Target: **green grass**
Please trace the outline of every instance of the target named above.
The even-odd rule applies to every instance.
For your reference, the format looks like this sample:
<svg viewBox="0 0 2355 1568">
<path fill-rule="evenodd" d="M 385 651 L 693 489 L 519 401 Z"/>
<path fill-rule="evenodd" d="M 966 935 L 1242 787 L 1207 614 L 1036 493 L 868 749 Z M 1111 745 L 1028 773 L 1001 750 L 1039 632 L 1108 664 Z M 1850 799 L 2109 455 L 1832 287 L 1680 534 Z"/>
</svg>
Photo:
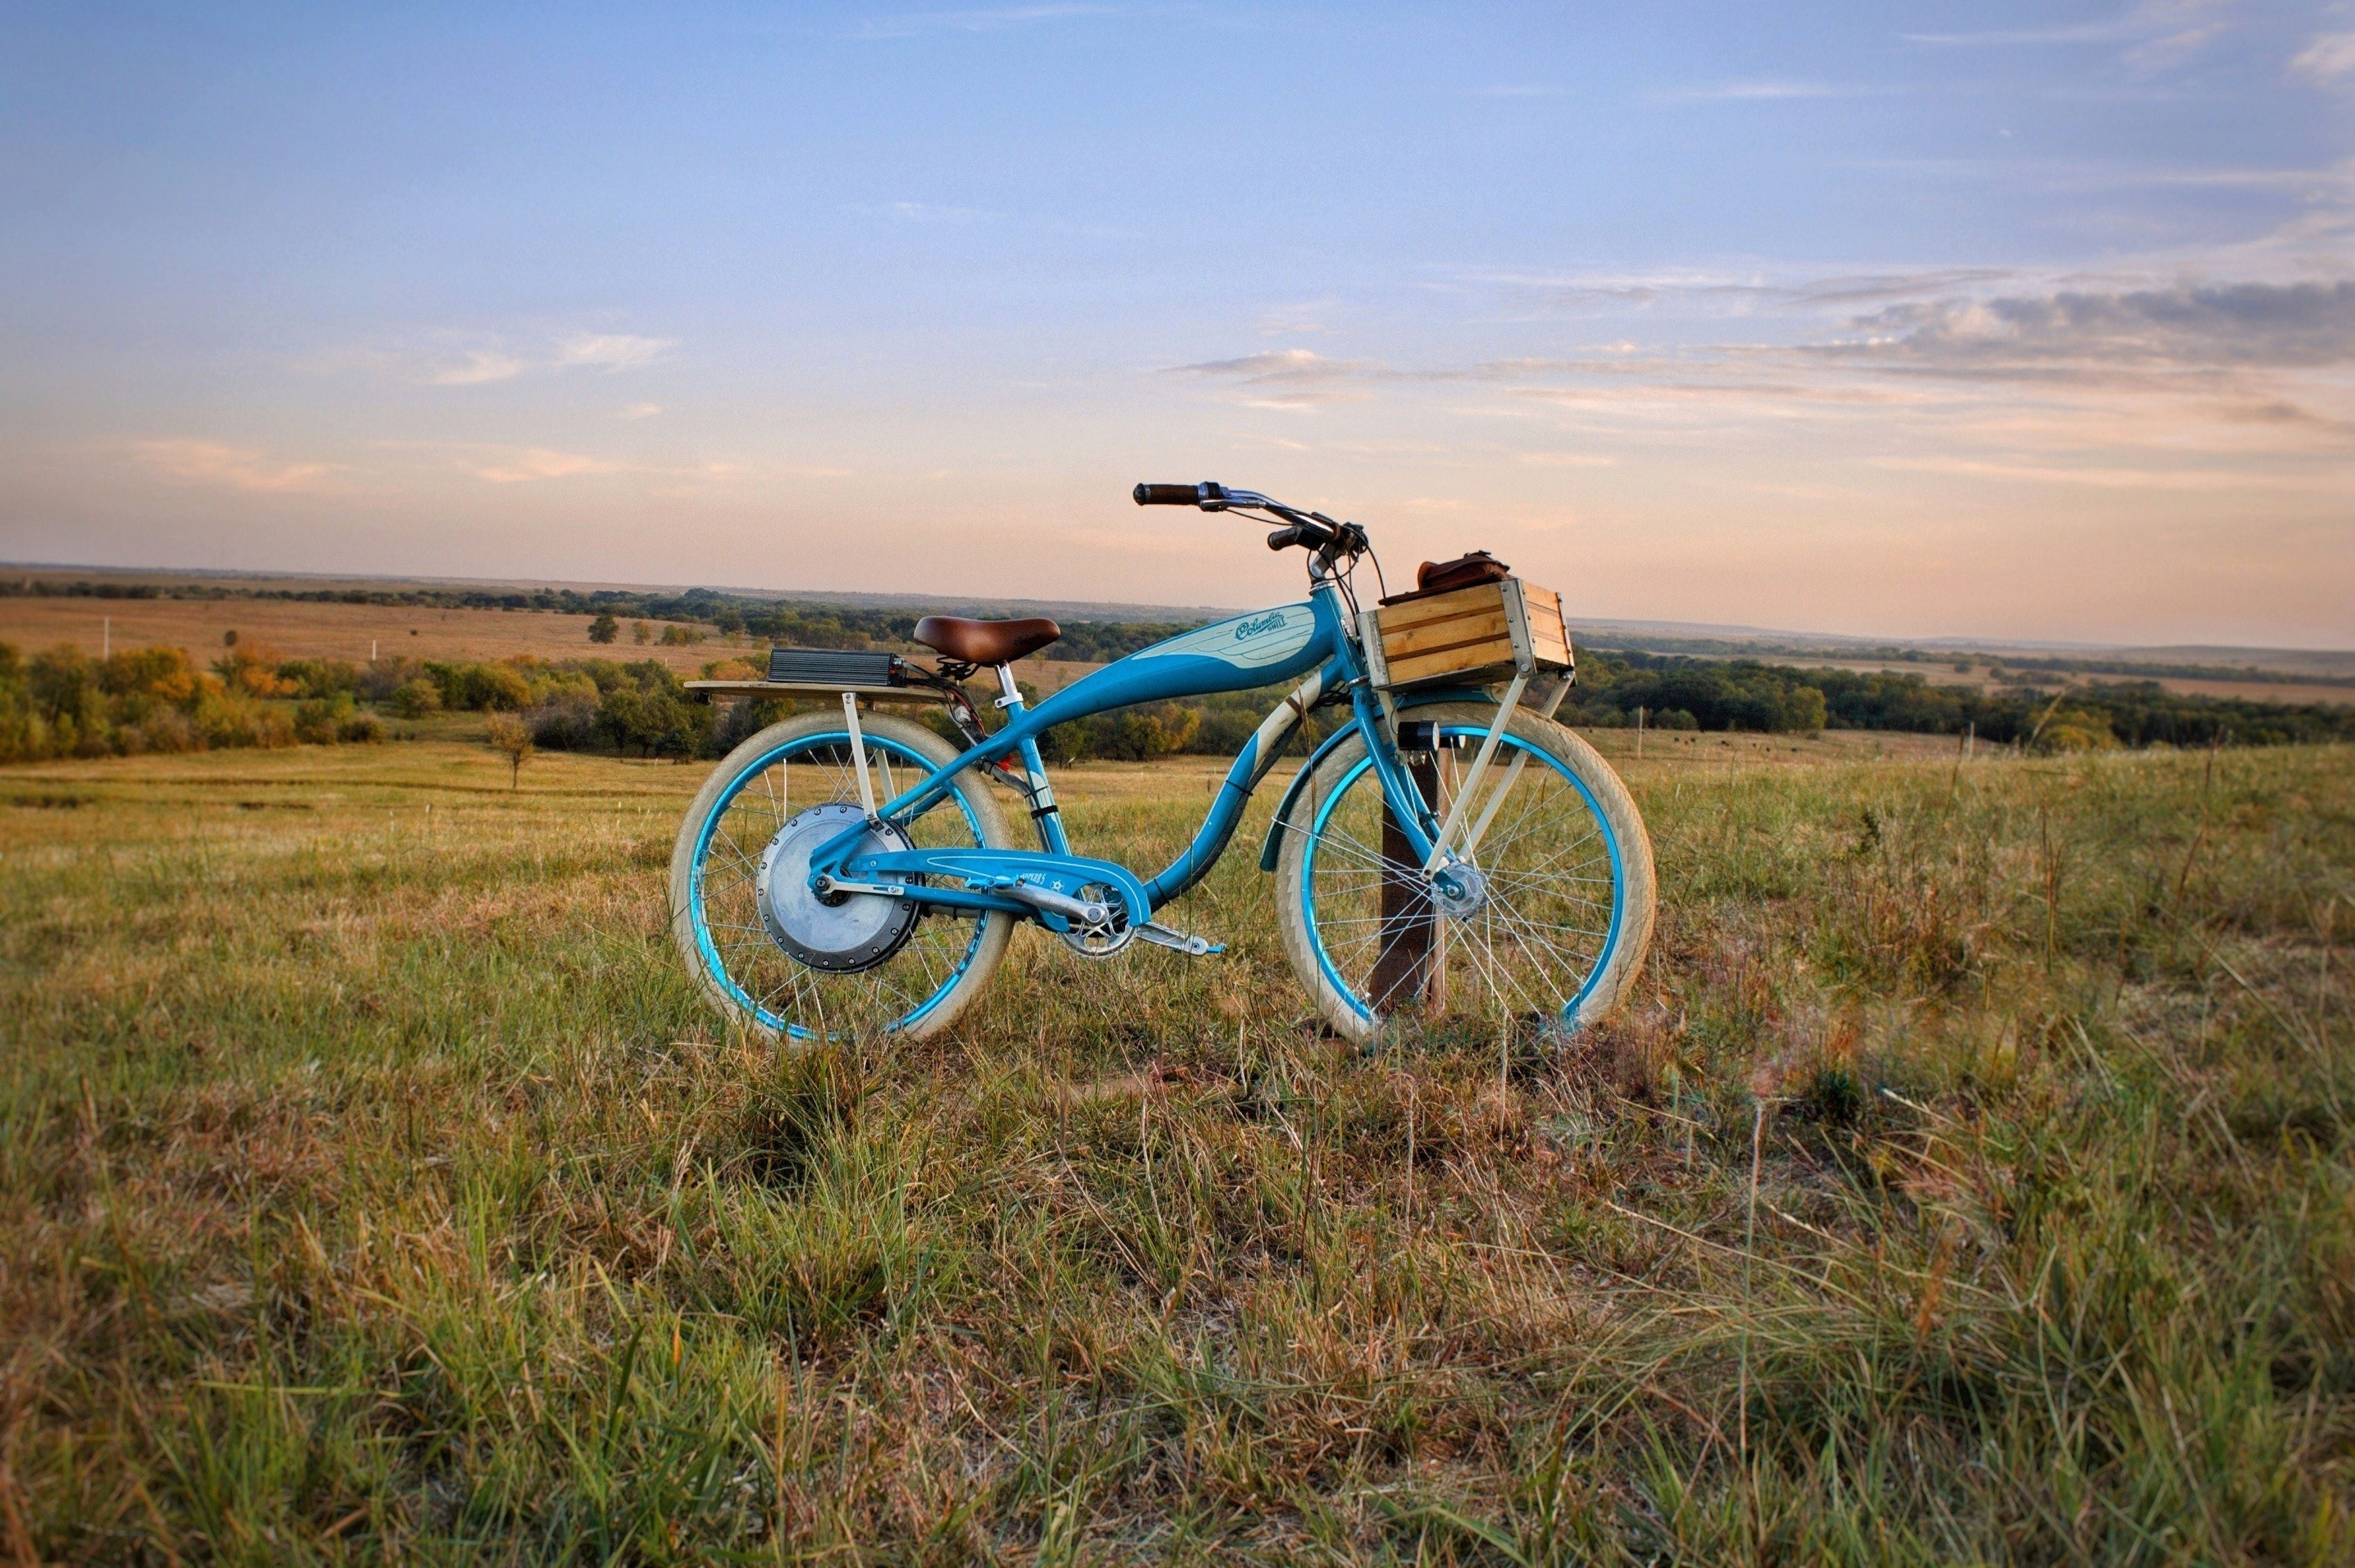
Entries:
<svg viewBox="0 0 2355 1568">
<path fill-rule="evenodd" d="M 1172 918 L 1234 945 L 1214 961 L 1138 951 L 1094 966 L 1027 933 L 975 1014 L 946 1042 L 792 1057 L 723 1031 L 685 981 L 664 933 L 663 865 L 698 768 L 543 755 L 516 792 L 480 746 L 426 744 L 55 765 L 0 774 L 0 1552 L 28 1561 L 2183 1563 L 2346 1563 L 2355 1556 L 2355 1054 L 2346 952 L 2355 927 L 2355 752 L 2331 748 L 2022 763 L 1634 763 L 1660 856 L 1664 919 L 1636 1004 L 1556 1059 L 1506 1061 L 1477 1042 L 1359 1058 L 1318 1034 L 1283 961 L 1250 840 Z M 1159 866 L 1208 801 L 1208 773 L 1083 768 L 1068 782 L 1080 847 Z"/>
</svg>

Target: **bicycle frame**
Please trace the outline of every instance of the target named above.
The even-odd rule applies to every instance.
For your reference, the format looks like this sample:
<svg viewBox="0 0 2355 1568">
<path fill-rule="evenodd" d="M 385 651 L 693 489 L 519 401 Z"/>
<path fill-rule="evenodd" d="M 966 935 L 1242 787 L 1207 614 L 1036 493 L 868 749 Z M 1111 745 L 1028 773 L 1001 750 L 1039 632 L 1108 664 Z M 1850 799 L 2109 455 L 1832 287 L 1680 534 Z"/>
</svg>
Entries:
<svg viewBox="0 0 2355 1568">
<path fill-rule="evenodd" d="M 1003 891 L 1019 882 L 1068 897 L 1092 883 L 1116 890 L 1137 925 L 1200 880 L 1227 849 L 1249 800 L 1309 710 L 1336 692 L 1348 692 L 1354 727 L 1364 735 L 1386 798 L 1417 859 L 1430 857 L 1442 827 L 1396 750 L 1369 682 L 1341 588 L 1330 574 L 1319 574 L 1307 601 L 1229 618 L 1156 644 L 1092 674 L 1030 709 L 1007 683 L 1007 726 L 874 810 L 878 817 L 904 824 L 939 804 L 962 772 L 1018 762 L 1040 842 L 1039 850 L 918 849 L 852 855 L 867 830 L 855 826 L 820 848 L 811 859 L 811 878 L 829 877 L 845 891 L 886 892 L 941 907 L 1006 912 L 1064 931 L 1068 919 Z M 1226 691 L 1246 690 L 1305 674 L 1305 678 L 1243 743 L 1193 839 L 1168 867 L 1147 881 L 1118 864 L 1073 854 L 1038 749 L 1038 737 L 1055 725 L 1124 707 Z"/>
</svg>

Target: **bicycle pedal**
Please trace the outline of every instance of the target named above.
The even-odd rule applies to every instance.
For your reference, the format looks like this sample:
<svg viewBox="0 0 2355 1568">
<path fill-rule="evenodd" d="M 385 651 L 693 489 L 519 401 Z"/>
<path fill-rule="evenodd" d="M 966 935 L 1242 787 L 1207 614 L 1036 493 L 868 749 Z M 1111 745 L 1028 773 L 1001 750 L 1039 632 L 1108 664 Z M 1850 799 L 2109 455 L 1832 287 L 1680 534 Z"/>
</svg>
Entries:
<svg viewBox="0 0 2355 1568">
<path fill-rule="evenodd" d="M 1138 938 L 1197 957 L 1221 954 L 1225 951 L 1224 944 L 1214 944 L 1202 937 L 1181 933 L 1155 923 L 1148 923 L 1136 930 Z"/>
</svg>

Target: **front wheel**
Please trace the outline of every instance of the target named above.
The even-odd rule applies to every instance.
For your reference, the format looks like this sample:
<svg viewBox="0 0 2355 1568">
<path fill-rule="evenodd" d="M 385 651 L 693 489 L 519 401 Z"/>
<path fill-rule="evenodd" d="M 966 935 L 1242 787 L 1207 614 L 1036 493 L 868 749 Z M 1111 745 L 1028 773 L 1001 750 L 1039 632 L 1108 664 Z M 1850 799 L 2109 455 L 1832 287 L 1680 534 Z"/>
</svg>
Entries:
<svg viewBox="0 0 2355 1568">
<path fill-rule="evenodd" d="M 1616 773 L 1582 740 L 1548 720 L 1515 713 L 1470 808 L 1476 821 L 1503 789 L 1456 898 L 1433 898 L 1390 814 L 1362 735 L 1352 735 L 1325 757 L 1282 825 L 1276 890 L 1278 922 L 1293 965 L 1327 1020 L 1347 1039 L 1369 1043 L 1394 1019 L 1459 1019 L 1478 1029 L 1564 1034 L 1609 1012 L 1630 989 L 1647 949 L 1657 898 L 1650 844 L 1638 811 Z M 1471 704 L 1431 704 L 1412 709 L 1412 720 L 1434 724 L 1433 752 L 1410 760 L 1411 770 L 1444 820 L 1496 709 Z"/>
</svg>

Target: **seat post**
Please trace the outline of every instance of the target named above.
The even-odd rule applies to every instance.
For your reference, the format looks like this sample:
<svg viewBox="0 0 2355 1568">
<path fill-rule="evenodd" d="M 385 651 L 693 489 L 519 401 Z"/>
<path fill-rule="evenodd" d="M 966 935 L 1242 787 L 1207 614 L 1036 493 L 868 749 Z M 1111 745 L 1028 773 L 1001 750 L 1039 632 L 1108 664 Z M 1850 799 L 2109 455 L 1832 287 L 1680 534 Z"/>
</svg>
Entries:
<svg viewBox="0 0 2355 1568">
<path fill-rule="evenodd" d="M 1001 709 L 1010 708 L 1021 700 L 1018 686 L 1013 674 L 1010 663 L 1003 663 L 995 667 L 1002 694 L 997 705 Z"/>
</svg>

